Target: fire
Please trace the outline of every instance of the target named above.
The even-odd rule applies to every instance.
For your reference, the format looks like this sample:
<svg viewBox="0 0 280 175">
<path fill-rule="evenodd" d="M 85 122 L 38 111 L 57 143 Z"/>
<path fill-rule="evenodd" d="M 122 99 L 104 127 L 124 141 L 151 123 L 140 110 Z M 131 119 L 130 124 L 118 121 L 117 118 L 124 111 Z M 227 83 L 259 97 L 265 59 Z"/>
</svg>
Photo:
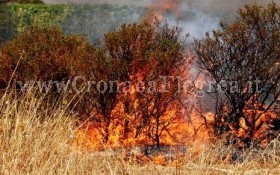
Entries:
<svg viewBox="0 0 280 175">
<path fill-rule="evenodd" d="M 180 157 L 171 161 L 167 157 L 171 148 L 175 152 L 184 154 L 184 150 L 181 148 L 186 148 L 194 144 L 204 144 L 214 139 L 210 137 L 213 135 L 212 130 L 205 125 L 203 118 L 207 120 L 210 126 L 214 119 L 214 114 L 210 113 L 201 114 L 193 110 L 189 115 L 187 120 L 182 120 L 172 124 L 168 132 L 163 132 L 161 141 L 162 147 L 160 152 L 151 157 L 146 155 L 143 145 L 152 145 L 153 143 L 144 135 L 140 135 L 136 137 L 137 133 L 136 126 L 137 120 L 133 121 L 134 117 L 129 114 L 126 114 L 124 104 L 120 102 L 116 107 L 113 114 L 125 116 L 123 117 L 125 118 L 110 127 L 110 135 L 107 143 L 102 143 L 102 137 L 97 129 L 95 128 L 93 123 L 89 122 L 84 125 L 81 129 L 77 131 L 76 136 L 77 136 L 76 145 L 78 149 L 94 150 L 98 151 L 105 150 L 109 148 L 115 150 L 125 150 L 126 157 L 131 161 L 142 162 L 146 163 L 151 162 L 162 165 L 167 165 L 168 162 L 177 166 L 176 162 L 179 161 Z M 263 123 L 261 127 L 255 132 L 253 137 L 261 139 L 265 136 L 265 132 L 268 126 L 267 123 L 269 119 L 278 117 L 277 115 L 270 111 L 262 114 L 262 111 L 251 111 L 246 111 L 247 115 L 253 115 L 257 114 L 261 115 L 256 122 L 256 126 L 260 126 L 261 123 Z M 241 138 L 246 138 L 248 133 L 248 127 L 243 119 L 240 121 L 241 127 L 239 130 L 235 131 L 237 136 Z M 161 120 L 164 122 L 169 120 L 169 118 L 174 116 L 177 110 L 176 106 L 170 106 L 170 108 Z M 263 139 L 263 144 L 265 145 L 267 140 Z M 131 94 L 136 92 L 132 89 Z M 200 117 L 200 115 L 204 115 L 204 117 Z"/>
<path fill-rule="evenodd" d="M 166 165 L 170 159 L 166 158 L 168 151 L 163 148 L 167 147 L 168 150 L 175 148 L 175 152 L 177 151 L 183 153 L 182 148 L 186 148 L 194 144 L 203 144 L 213 140 L 213 131 L 210 126 L 214 121 L 214 114 L 210 112 L 206 113 L 193 109 L 187 113 L 182 109 L 178 103 L 174 103 L 170 105 L 160 119 L 160 122 L 164 123 L 168 123 L 172 118 L 180 113 L 187 116 L 181 118 L 175 122 L 170 123 L 168 130 L 163 130 L 160 141 L 162 149 L 159 153 L 151 157 L 150 157 L 144 153 L 149 151 L 149 146 L 154 145 L 153 141 L 147 137 L 156 127 L 156 119 L 151 119 L 149 125 L 141 127 L 145 134 L 139 134 L 138 130 L 139 126 L 142 122 L 138 116 L 136 111 L 142 103 L 137 98 L 137 90 L 135 84 L 132 84 L 131 88 L 126 91 L 126 93 L 119 95 L 118 99 L 119 101 L 112 113 L 116 118 L 109 127 L 109 140 L 104 144 L 101 133 L 93 122 L 87 122 L 76 134 L 77 137 L 76 144 L 77 149 L 96 150 L 96 151 L 105 150 L 109 148 L 116 150 L 125 150 L 125 154 L 128 160 L 144 162 L 152 161 L 154 163 L 162 165 Z M 278 116 L 271 111 L 266 112 L 260 111 L 246 110 L 245 115 L 254 117 L 259 114 L 261 116 L 256 120 L 255 125 L 261 127 L 254 131 L 254 138 L 258 138 L 264 140 L 263 144 L 265 144 L 266 139 L 262 139 L 265 135 L 268 125 L 268 120 Z M 245 121 L 241 119 L 240 123 L 241 127 L 236 132 L 232 127 L 232 132 L 235 132 L 236 137 L 246 138 L 248 134 L 248 127 Z M 135 82 L 143 80 L 143 72 L 130 75 L 131 82 Z M 195 102 L 197 97 L 195 95 L 188 97 L 190 101 Z M 130 106 L 126 104 L 126 100 L 134 102 Z M 183 75 L 188 79 L 188 73 L 183 71 Z M 199 76 L 198 79 L 200 81 L 204 80 L 204 76 Z M 154 104 L 152 104 L 146 109 L 150 110 Z M 158 129 L 162 129 L 166 125 L 161 125 Z M 170 163 L 175 164 L 178 158 Z M 135 112 L 128 112 L 128 108 Z M 199 85 L 194 82 L 197 87 Z"/>
<path fill-rule="evenodd" d="M 118 94 L 117 99 L 117 104 L 109 114 L 112 120 L 106 127 L 108 136 L 104 141 L 104 130 L 99 128 L 91 121 L 84 124 L 76 134 L 77 137 L 76 142 L 77 149 L 96 150 L 98 151 L 107 149 L 122 150 L 124 149 L 129 160 L 134 159 L 144 161 L 152 161 L 155 163 L 165 165 L 167 160 L 166 155 L 168 149 L 174 148 L 182 152 L 182 148 L 186 148 L 190 145 L 208 142 L 212 140 L 213 130 L 211 127 L 215 118 L 214 114 L 210 112 L 198 111 L 195 109 L 186 109 L 182 105 L 183 102 L 179 100 L 172 101 L 170 104 L 166 105 L 166 109 L 159 113 L 161 106 L 155 106 L 172 97 L 171 95 L 166 98 L 155 101 L 155 94 L 144 94 L 144 97 L 137 93 L 137 82 L 144 81 L 147 75 L 152 73 L 158 63 L 154 62 L 148 64 L 144 64 L 143 68 L 139 67 L 136 60 L 137 69 L 133 72 L 129 74 L 129 81 L 132 82 L 131 87 L 127 89 L 126 84 L 121 84 L 121 88 L 126 89 L 125 93 Z M 172 0 L 160 1 L 159 6 L 153 6 L 150 8 L 158 10 L 148 17 L 156 16 L 158 20 L 162 19 L 167 10 L 178 11 L 179 0 L 171 1 Z M 241 120 L 240 123 L 241 127 L 236 132 L 232 126 L 231 130 L 239 137 L 246 138 L 248 127 L 245 121 Z M 275 117 L 273 113 L 269 112 L 265 112 L 256 122 L 256 126 L 262 123 L 267 123 L 268 118 Z M 179 71 L 183 79 L 191 79 L 189 70 L 183 64 Z M 254 137 L 258 138 L 262 138 L 267 126 L 264 124 L 254 133 Z M 197 100 L 194 92 L 190 91 L 186 93 L 193 93 L 191 97 L 186 94 L 180 94 L 183 100 L 187 98 L 194 104 Z M 194 86 L 200 87 L 199 82 L 206 81 L 204 76 L 197 76 L 198 81 L 194 82 Z M 252 111 L 248 110 L 244 112 L 249 116 L 260 115 L 261 111 Z M 159 152 L 151 158 L 151 154 L 150 149 L 154 149 Z M 150 97 L 152 100 L 145 104 Z M 140 148 L 136 152 L 135 148 Z M 144 105 L 142 101 L 144 98 Z M 97 116 L 101 114 L 94 114 Z"/>
<path fill-rule="evenodd" d="M 269 140 L 269 138 L 267 138 L 267 132 L 269 128 L 269 120 L 278 118 L 277 117 L 277 114 L 272 111 L 262 112 L 264 111 L 258 110 L 249 110 L 245 111 L 245 114 L 251 118 L 248 119 L 250 123 L 254 123 L 253 132 L 252 130 L 253 135 L 252 136 L 248 135 L 250 134 L 250 129 L 248 125 L 246 123 L 244 117 L 240 122 L 241 128 L 238 130 L 234 132 L 236 132 L 238 137 L 243 138 L 249 138 L 251 137 L 256 140 L 261 142 L 264 147 L 268 142 Z"/>
<path fill-rule="evenodd" d="M 144 18 L 144 20 L 152 23 L 163 20 L 167 12 L 172 12 L 177 16 L 179 16 L 181 12 L 179 6 L 181 2 L 181 0 L 156 0 L 150 7 L 149 11 Z"/>
<path fill-rule="evenodd" d="M 142 99 L 138 97 L 136 83 L 140 81 L 145 81 L 145 74 L 149 69 L 152 70 L 155 68 L 150 68 L 144 67 L 142 71 L 140 68 L 137 72 L 130 74 L 130 81 L 132 84 L 130 88 L 123 86 L 126 90 L 117 97 L 118 102 L 112 112 L 114 120 L 109 127 L 109 135 L 107 143 L 102 138 L 102 133 L 94 124 L 94 122 L 87 122 L 76 134 L 77 138 L 76 143 L 77 149 L 84 149 L 98 151 L 108 149 L 108 148 L 116 150 L 126 150 L 128 157 L 133 156 L 127 159 L 131 160 L 144 161 L 144 162 L 151 161 L 158 164 L 165 165 L 171 159 L 166 157 L 168 154 L 168 150 L 173 149 L 173 152 L 183 153 L 185 148 L 194 144 L 207 142 L 212 134 L 211 129 L 206 126 L 200 113 L 197 112 L 193 109 L 187 109 L 192 112 L 187 111 L 181 101 L 177 100 L 169 104 L 164 112 L 160 114 L 160 118 L 155 117 L 158 111 L 153 109 L 156 107 L 156 102 L 151 102 L 147 108 L 143 108 Z M 175 70 L 180 72 L 182 81 L 190 79 L 189 70 L 185 67 L 187 64 Z M 189 96 L 190 91 L 181 94 L 181 99 L 187 99 L 193 102 L 197 101 L 195 96 Z M 149 150 L 154 148 L 155 146 L 159 152 L 151 157 L 148 156 L 154 151 Z M 156 140 L 158 133 L 160 137 L 160 147 L 157 147 Z M 212 113 L 206 113 L 205 116 L 209 120 L 213 118 Z M 144 115 L 149 118 L 149 124 L 142 120 Z M 135 148 L 139 148 L 140 151 L 134 152 Z M 201 75 L 198 80 L 204 80 Z M 156 65 L 155 64 L 148 65 L 152 67 Z M 151 94 L 152 99 L 155 94 Z M 158 103 L 167 99 L 162 99 Z M 142 112 L 138 112 L 138 110 L 142 110 Z M 191 57 L 188 54 L 186 56 Z M 146 94 L 149 98 L 149 94 Z"/>
</svg>

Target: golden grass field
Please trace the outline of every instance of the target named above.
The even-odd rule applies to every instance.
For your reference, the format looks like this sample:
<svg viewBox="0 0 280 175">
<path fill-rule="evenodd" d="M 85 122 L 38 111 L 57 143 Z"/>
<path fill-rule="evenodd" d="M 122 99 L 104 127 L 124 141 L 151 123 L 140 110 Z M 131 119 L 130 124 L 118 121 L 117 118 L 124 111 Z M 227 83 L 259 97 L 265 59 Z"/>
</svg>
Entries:
<svg viewBox="0 0 280 175">
<path fill-rule="evenodd" d="M 188 174 L 249 174 L 253 175 L 258 174 L 280 174 L 280 141 L 274 140 L 266 149 L 258 150 L 250 150 L 243 153 L 242 160 L 238 159 L 235 161 L 227 161 L 227 155 L 232 150 L 231 146 L 226 147 L 219 143 L 215 143 L 189 148 L 185 155 L 178 164 L 163 166 L 151 162 L 143 164 L 138 164 L 132 161 L 124 161 L 122 154 L 114 153 L 109 151 L 97 152 L 81 150 L 74 144 L 75 138 L 75 133 L 78 128 L 75 117 L 67 113 L 65 107 L 52 104 L 46 105 L 42 108 L 40 104 L 44 101 L 44 97 L 35 97 L 34 93 L 29 93 L 18 99 L 14 98 L 10 93 L 6 93 L 0 100 L 0 174 L 3 175 L 9 174 L 13 175 L 22 174 L 38 175 L 43 174 L 97 174 L 95 175 L 103 174 L 116 175 L 120 174 L 129 175 L 137 175 Z"/>
</svg>

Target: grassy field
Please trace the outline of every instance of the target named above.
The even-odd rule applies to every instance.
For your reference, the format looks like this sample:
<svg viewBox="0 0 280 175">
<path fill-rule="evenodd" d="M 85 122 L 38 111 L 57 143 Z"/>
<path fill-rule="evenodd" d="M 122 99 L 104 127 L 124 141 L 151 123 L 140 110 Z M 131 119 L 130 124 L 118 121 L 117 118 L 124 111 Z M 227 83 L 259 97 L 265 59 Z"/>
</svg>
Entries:
<svg viewBox="0 0 280 175">
<path fill-rule="evenodd" d="M 230 146 L 226 147 L 218 143 L 194 146 L 188 149 L 183 158 L 172 164 L 164 166 L 159 165 L 155 162 L 148 162 L 139 164 L 132 160 L 125 160 L 121 153 L 115 153 L 112 151 L 94 152 L 81 149 L 75 145 L 75 134 L 78 128 L 77 121 L 73 115 L 68 113 L 65 106 L 50 104 L 44 104 L 44 96 L 35 96 L 35 93 L 28 93 L 17 99 L 12 93 L 6 93 L 0 100 L 0 174 L 82 174 L 143 174 L 226 174 L 280 174 L 280 142 L 275 140 L 266 149 L 258 150 L 249 150 L 238 153 L 239 157 L 233 160 L 233 156 L 238 154 L 231 151 L 235 150 Z"/>
</svg>

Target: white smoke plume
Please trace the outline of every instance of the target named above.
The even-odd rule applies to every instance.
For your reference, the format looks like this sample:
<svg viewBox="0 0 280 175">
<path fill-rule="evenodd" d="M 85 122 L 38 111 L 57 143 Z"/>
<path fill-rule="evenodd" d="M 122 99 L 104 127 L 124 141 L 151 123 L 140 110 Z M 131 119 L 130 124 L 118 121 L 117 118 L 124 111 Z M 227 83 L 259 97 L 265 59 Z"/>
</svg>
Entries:
<svg viewBox="0 0 280 175">
<path fill-rule="evenodd" d="M 219 28 L 219 24 L 222 19 L 227 19 L 229 20 L 234 18 L 236 10 L 247 4 L 258 3 L 256 4 L 264 5 L 273 1 L 267 0 L 236 0 L 232 1 L 224 0 L 181 0 L 180 4 L 177 6 L 181 14 L 182 15 L 178 16 L 171 12 L 164 16 L 167 22 L 173 25 L 177 25 L 183 29 L 182 33 L 189 33 L 191 37 L 198 38 L 203 38 L 205 35 L 205 33 Z M 164 2 L 167 0 L 104 0 L 44 0 L 45 3 L 64 3 L 85 4 L 89 4 L 93 5 L 98 4 L 112 4 L 122 6 L 138 6 L 143 7 L 148 9 L 152 6 L 156 5 L 160 6 L 160 2 Z M 273 0 L 277 3 L 280 3 L 280 0 Z M 140 16 L 138 20 L 142 20 Z"/>
</svg>

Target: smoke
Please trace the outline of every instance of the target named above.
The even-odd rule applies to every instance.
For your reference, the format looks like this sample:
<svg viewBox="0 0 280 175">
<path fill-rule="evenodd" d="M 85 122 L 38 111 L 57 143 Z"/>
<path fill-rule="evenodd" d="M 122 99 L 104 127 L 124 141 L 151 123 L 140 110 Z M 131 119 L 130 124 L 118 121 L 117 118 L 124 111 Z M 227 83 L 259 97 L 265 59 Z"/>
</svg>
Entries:
<svg viewBox="0 0 280 175">
<path fill-rule="evenodd" d="M 236 0 L 232 1 L 224 0 L 189 0 L 191 1 L 186 0 L 183 2 L 188 2 L 194 6 L 195 7 L 202 8 L 202 9 L 214 12 L 230 12 L 235 11 L 239 8 L 247 4 L 251 4 L 256 3 L 261 5 L 265 5 L 273 1 L 271 0 Z M 274 2 L 279 3 L 280 1 L 280 0 L 274 0 Z"/>
<path fill-rule="evenodd" d="M 219 24 L 222 19 L 229 20 L 234 19 L 236 10 L 247 4 L 257 3 L 263 5 L 273 1 L 259 0 L 236 0 L 232 1 L 224 0 L 180 0 L 182 1 L 177 0 L 177 7 L 179 12 L 180 10 L 180 15 L 171 11 L 165 14 L 164 17 L 168 23 L 173 25 L 177 25 L 182 28 L 182 33 L 189 33 L 192 38 L 203 38 L 205 35 L 205 33 L 219 28 Z M 45 3 L 64 3 L 87 4 L 95 5 L 98 4 L 112 4 L 120 6 L 124 6 L 143 7 L 146 9 L 152 8 L 150 7 L 153 6 L 153 8 L 160 7 L 166 0 L 109 0 L 44 0 Z M 280 0 L 273 0 L 277 3 L 280 3 Z M 140 16 L 139 21 L 143 20 Z"/>
<path fill-rule="evenodd" d="M 226 10 L 235 9 L 246 4 L 253 3 L 266 4 L 272 1 L 268 0 L 236 0 L 232 1 L 224 0 L 183 0 L 184 3 L 188 3 L 193 6 L 207 9 L 218 10 Z M 147 7 L 156 0 L 140 0 L 142 1 L 136 0 L 42 0 L 46 3 L 57 3 L 55 4 L 64 3 L 87 4 L 105 4 L 103 3 L 122 5 L 134 5 L 138 6 L 138 5 Z M 280 0 L 274 0 L 274 2 L 280 3 Z"/>
<path fill-rule="evenodd" d="M 179 16 L 177 16 L 173 14 L 172 13 L 165 16 L 167 22 L 172 25 L 178 25 L 182 30 L 182 34 L 190 34 L 190 39 L 195 38 L 203 38 L 205 35 L 205 33 L 215 29 L 219 29 L 219 24 L 225 13 L 221 12 L 217 13 L 217 11 L 208 11 L 203 8 L 199 6 L 194 6 L 193 4 L 187 3 L 183 3 L 179 5 L 180 9 L 180 13 L 181 12 Z"/>
<path fill-rule="evenodd" d="M 178 7 L 180 12 L 181 10 L 181 15 L 177 17 L 171 14 L 166 16 L 167 22 L 174 25 L 177 25 L 182 28 L 183 33 L 189 33 L 191 38 L 203 38 L 206 32 L 210 32 L 220 27 L 220 20 L 230 21 L 234 19 L 236 14 L 235 12 L 240 8 L 247 4 L 252 4 L 256 3 L 261 5 L 265 5 L 273 1 L 255 0 L 237 0 L 233 1 L 221 0 L 182 0 Z M 275 3 L 280 3 L 280 0 L 276 0 Z"/>
</svg>

